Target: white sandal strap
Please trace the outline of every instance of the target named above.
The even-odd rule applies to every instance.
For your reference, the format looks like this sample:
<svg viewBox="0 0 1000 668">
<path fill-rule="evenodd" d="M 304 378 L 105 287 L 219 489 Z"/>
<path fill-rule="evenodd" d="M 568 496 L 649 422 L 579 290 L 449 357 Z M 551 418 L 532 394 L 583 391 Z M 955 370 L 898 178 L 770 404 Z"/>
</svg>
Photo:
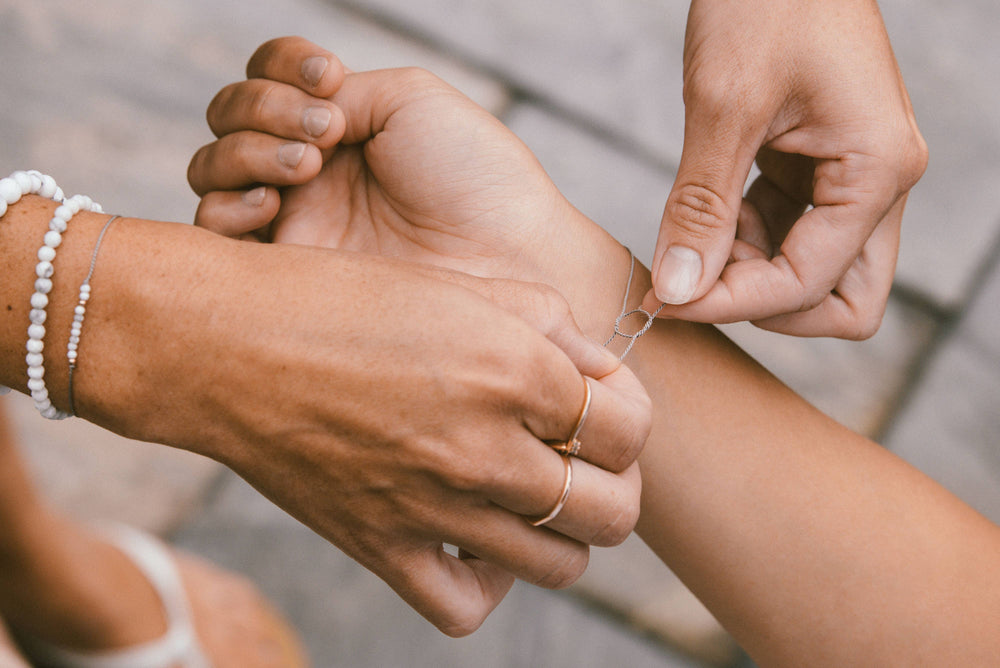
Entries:
<svg viewBox="0 0 1000 668">
<path fill-rule="evenodd" d="M 121 525 L 102 530 L 110 542 L 123 552 L 148 579 L 162 601 L 168 628 L 161 638 L 123 649 L 97 653 L 71 651 L 44 643 L 32 638 L 18 638 L 32 659 L 57 668 L 172 668 L 177 665 L 186 668 L 211 668 L 211 664 L 200 645 L 192 622 L 190 609 L 180 575 L 168 550 L 156 539 L 140 531 Z"/>
</svg>

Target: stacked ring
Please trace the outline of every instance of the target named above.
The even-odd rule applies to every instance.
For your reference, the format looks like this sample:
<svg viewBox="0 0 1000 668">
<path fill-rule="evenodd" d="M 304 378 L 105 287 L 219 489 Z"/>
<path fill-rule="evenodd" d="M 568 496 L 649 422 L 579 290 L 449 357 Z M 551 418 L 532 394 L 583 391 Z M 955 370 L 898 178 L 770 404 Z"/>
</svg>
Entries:
<svg viewBox="0 0 1000 668">
<path fill-rule="evenodd" d="M 590 384 L 588 379 L 584 376 L 584 399 L 582 407 L 574 428 L 568 440 L 552 447 L 561 454 L 576 456 L 579 452 L 582 445 L 578 437 L 582 429 L 589 412 L 592 394 Z"/>
<path fill-rule="evenodd" d="M 589 412 L 592 394 L 589 380 L 584 376 L 584 401 L 573 430 L 568 440 L 552 446 L 562 457 L 565 468 L 565 476 L 562 490 L 559 499 L 549 513 L 537 520 L 528 520 L 532 526 L 539 527 L 551 521 L 561 512 L 567 501 L 571 490 L 573 473 L 572 466 L 572 457 L 578 454 L 581 447 L 581 443 L 578 437 L 582 429 Z"/>
<path fill-rule="evenodd" d="M 568 455 L 562 456 L 565 466 L 565 478 L 563 488 L 558 501 L 549 513 L 543 517 L 537 520 L 528 520 L 532 526 L 539 527 L 551 521 L 558 515 L 565 505 L 570 493 L 572 482 L 572 458 Z"/>
</svg>

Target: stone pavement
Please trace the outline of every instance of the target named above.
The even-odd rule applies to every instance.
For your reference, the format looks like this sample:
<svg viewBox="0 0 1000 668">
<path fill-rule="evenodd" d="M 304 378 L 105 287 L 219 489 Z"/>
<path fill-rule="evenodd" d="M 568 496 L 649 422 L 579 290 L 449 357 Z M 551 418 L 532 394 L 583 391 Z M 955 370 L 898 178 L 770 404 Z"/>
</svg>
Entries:
<svg viewBox="0 0 1000 668">
<path fill-rule="evenodd" d="M 416 64 L 436 72 L 494 112 L 528 143 L 570 199 L 648 261 L 681 146 L 680 56 L 687 4 L 678 0 L 506 0 L 298 0 L 137 3 L 126 0 L 48 0 L 42 4 L 0 0 L 0 58 L 5 65 L 0 130 L 4 172 L 30 166 L 54 174 L 68 191 L 90 193 L 110 210 L 169 220 L 190 221 L 197 201 L 185 185 L 186 162 L 197 147 L 211 139 L 202 117 L 213 92 L 239 76 L 255 45 L 273 36 L 299 33 L 329 47 L 356 69 Z M 993 0 L 884 0 L 884 15 L 932 158 L 928 172 L 909 200 L 896 287 L 880 334 L 864 343 L 782 337 L 739 324 L 724 330 L 792 387 L 839 420 L 882 441 L 995 520 L 1000 519 L 1000 288 L 1000 129 L 992 110 L 1000 108 L 1000 51 L 995 44 L 1000 8 Z M 248 574 L 278 602 L 302 629 L 317 666 L 661 666 L 736 665 L 742 656 L 704 609 L 638 541 L 595 553 L 587 576 L 566 595 L 519 585 L 477 635 L 458 641 L 445 639 L 402 604 L 376 579 L 265 501 L 233 475 L 196 456 L 120 439 L 81 423 L 41 424 L 25 401 L 9 397 L 42 484 L 59 504 L 84 517 L 116 517 L 173 535 L 180 544 Z"/>
</svg>

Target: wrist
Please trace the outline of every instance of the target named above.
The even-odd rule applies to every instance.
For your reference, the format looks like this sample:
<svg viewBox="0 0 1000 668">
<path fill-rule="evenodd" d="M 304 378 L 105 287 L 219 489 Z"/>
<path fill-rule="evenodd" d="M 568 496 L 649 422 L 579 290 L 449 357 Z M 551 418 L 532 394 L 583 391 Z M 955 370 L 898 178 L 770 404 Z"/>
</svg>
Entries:
<svg viewBox="0 0 1000 668">
<path fill-rule="evenodd" d="M 46 389 L 53 404 L 64 411 L 67 407 L 67 347 L 80 285 L 89 259 L 88 237 L 108 219 L 109 215 L 81 210 L 66 224 L 64 219 L 62 235 L 48 230 L 58 204 L 44 197 L 26 195 L 8 209 L 0 224 L 0 241 L 8 278 L 2 288 L 7 313 L 0 326 L 0 383 L 27 393 L 29 360 L 26 360 L 26 344 L 39 344 L 39 348 L 28 347 L 36 358 L 42 353 L 44 367 L 35 359 L 32 371 L 43 372 L 44 388 L 35 386 L 34 390 Z M 48 287 L 39 288 L 39 269 L 42 250 L 49 253 L 44 259 L 51 261 Z M 29 323 L 36 329 L 44 327 L 43 334 L 35 333 L 29 342 Z M 56 234 L 55 242 L 48 240 L 51 234 Z"/>
<path fill-rule="evenodd" d="M 216 458 L 218 454 L 207 447 L 211 441 L 197 438 L 201 412 L 194 394 L 199 386 L 212 384 L 214 369 L 204 361 L 219 349 L 207 350 L 226 325 L 210 327 L 219 293 L 216 289 L 237 261 L 225 246 L 238 244 L 187 225 L 120 218 L 104 240 L 96 268 L 74 380 L 75 403 L 79 416 L 130 438 L 178 446 Z"/>
<path fill-rule="evenodd" d="M 649 272 L 636 260 L 631 286 L 627 287 L 630 271 L 630 256 L 629 251 L 597 224 L 567 203 L 566 210 L 549 223 L 553 231 L 547 244 L 539 248 L 537 266 L 542 267 L 539 279 L 555 288 L 566 298 L 579 325 L 588 336 L 602 343 L 613 335 L 616 319 L 622 311 L 623 301 L 628 287 L 627 311 L 638 307 L 649 286 Z"/>
</svg>

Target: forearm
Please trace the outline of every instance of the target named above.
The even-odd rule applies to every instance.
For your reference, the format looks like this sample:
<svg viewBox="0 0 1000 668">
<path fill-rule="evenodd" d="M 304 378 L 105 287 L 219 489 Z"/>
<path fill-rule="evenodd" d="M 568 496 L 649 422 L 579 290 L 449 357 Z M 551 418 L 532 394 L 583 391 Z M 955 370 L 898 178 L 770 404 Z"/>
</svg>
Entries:
<svg viewBox="0 0 1000 668">
<path fill-rule="evenodd" d="M 220 243 L 232 244 L 190 226 L 121 218 L 107 231 L 91 282 L 92 294 L 87 306 L 74 382 L 75 405 L 80 416 L 126 436 L 177 444 L 175 432 L 166 433 L 156 417 L 169 401 L 182 369 L 177 360 L 196 356 L 197 351 L 182 349 L 181 332 L 208 316 L 203 283 L 225 273 L 232 256 L 221 252 Z M 0 251 L 9 274 L 1 289 L 6 313 L 0 331 L 0 382 L 26 392 L 25 342 L 35 275 L 36 254 L 56 204 L 30 195 L 11 208 L 0 221 Z M 54 261 L 53 288 L 49 295 L 44 341 L 45 381 L 53 403 L 62 410 L 68 409 L 68 364 L 66 352 L 80 285 L 88 271 L 97 238 L 109 215 L 80 212 L 71 219 Z"/>
<path fill-rule="evenodd" d="M 647 387 L 654 404 L 654 429 L 640 460 L 644 481 L 642 513 L 637 531 L 757 659 L 769 665 L 838 665 L 930 661 L 974 666 L 1000 650 L 996 629 L 1000 619 L 1000 530 L 894 455 L 823 416 L 740 351 L 713 328 L 674 321 L 657 321 L 626 360 Z M 581 273 L 561 285 L 589 334 L 605 340 L 619 306 L 607 311 L 613 292 L 622 295 L 628 268 L 616 245 L 596 237 L 598 244 L 578 266 L 588 266 L 598 254 L 615 257 L 613 272 Z M 634 305 L 649 285 L 648 273 L 642 268 L 631 289 Z"/>
</svg>

